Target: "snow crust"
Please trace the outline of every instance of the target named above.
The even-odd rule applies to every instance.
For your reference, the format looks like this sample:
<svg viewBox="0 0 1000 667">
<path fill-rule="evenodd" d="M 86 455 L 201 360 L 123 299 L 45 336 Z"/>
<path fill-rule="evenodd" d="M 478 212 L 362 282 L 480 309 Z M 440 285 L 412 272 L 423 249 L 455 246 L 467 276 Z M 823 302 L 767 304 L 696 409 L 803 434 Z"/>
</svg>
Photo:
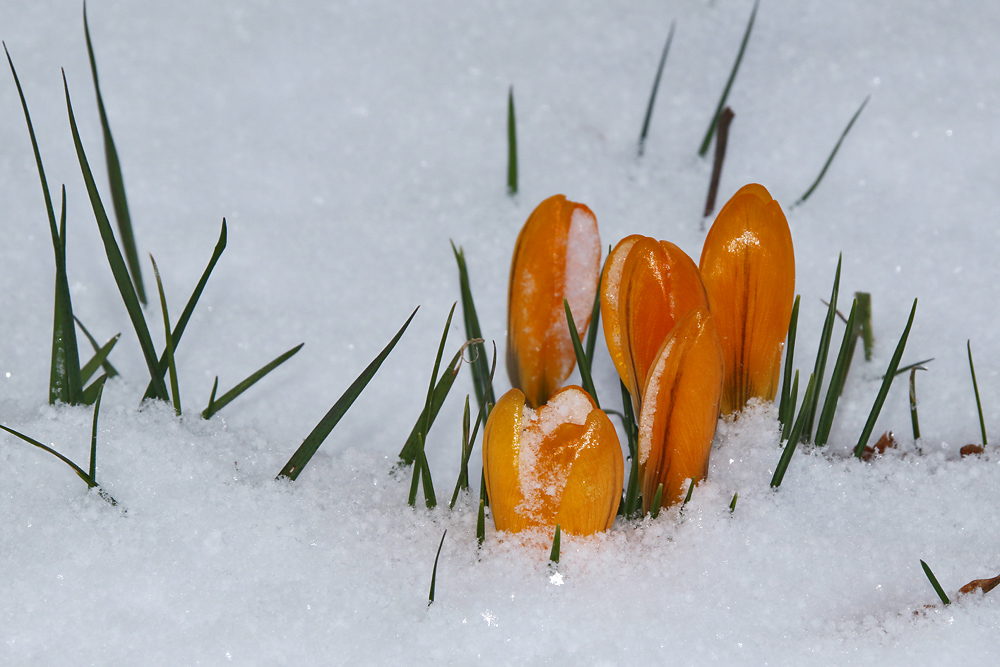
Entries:
<svg viewBox="0 0 1000 667">
<path fill-rule="evenodd" d="M 107 110 L 120 156 L 141 257 L 156 255 L 172 315 L 180 314 L 227 220 L 229 242 L 177 351 L 184 418 L 162 404 L 137 408 L 145 386 L 145 363 L 108 268 L 70 138 L 60 68 L 64 66 L 83 141 L 107 206 L 101 136 L 77 0 L 0 1 L 0 29 L 24 87 L 53 195 L 66 183 L 68 268 L 74 311 L 101 342 L 123 333 L 110 358 L 122 375 L 107 384 L 98 428 L 98 479 L 121 505 L 111 508 L 56 458 L 0 433 L 0 664 L 582 664 L 993 665 L 1000 650 L 1000 590 L 938 606 L 918 560 L 926 560 L 947 592 L 1000 571 L 1000 533 L 995 526 L 1000 464 L 993 441 L 1000 418 L 1000 329 L 996 326 L 1000 192 L 1000 3 L 774 0 L 763 1 L 729 103 L 735 111 L 718 201 L 748 182 L 761 182 L 784 207 L 794 237 L 801 308 L 795 366 L 809 377 L 839 252 L 844 252 L 840 310 L 855 291 L 871 292 L 876 340 L 871 362 L 857 351 L 827 447 L 799 447 L 778 491 L 768 486 L 780 454 L 774 409 L 763 405 L 719 427 L 708 475 L 685 507 L 590 538 L 563 537 L 556 587 L 545 548 L 488 530 L 482 549 L 476 547 L 477 488 L 446 509 L 458 471 L 463 394 L 474 391 L 465 366 L 426 443 L 440 505 L 434 510 L 408 508 L 409 471 L 394 471 L 395 457 L 422 408 L 442 325 L 460 290 L 449 238 L 465 250 L 482 330 L 502 350 L 510 256 L 517 233 L 536 204 L 556 192 L 588 205 L 600 221 L 603 247 L 632 232 L 670 240 L 696 258 L 704 238 L 699 222 L 712 164 L 695 156 L 743 35 L 752 0 L 617 3 L 439 0 L 431 3 L 222 0 L 90 0 L 87 6 Z M 46 405 L 52 320 L 53 256 L 38 178 L 13 80 L 0 75 L 0 423 L 39 439 L 87 467 L 92 410 Z M 900 446 L 867 465 L 850 457 L 915 296 L 920 302 L 902 364 L 933 358 L 915 378 L 922 438 L 913 441 L 905 375 L 892 386 L 874 434 L 893 429 Z M 422 307 L 393 354 L 295 483 L 274 481 L 285 460 L 419 303 Z M 209 421 L 199 419 L 217 374 L 222 391 L 303 340 L 303 351 Z M 672 20 L 678 24 L 641 160 L 636 145 L 660 51 Z M 517 110 L 520 192 L 506 195 L 506 95 L 513 83 Z M 960 458 L 959 447 L 981 439 L 966 354 L 970 338 L 990 442 L 982 456 Z M 603 407 L 620 409 L 617 373 L 600 341 L 593 371 Z M 812 182 L 853 112 L 872 96 L 810 200 L 790 208 Z M 426 606 L 434 555 L 445 528 L 433 606 Z M 164 339 L 157 305 L 144 311 L 158 348 Z M 457 350 L 465 329 L 457 316 L 446 352 Z M 477 444 L 469 479 L 481 475 Z"/>
</svg>

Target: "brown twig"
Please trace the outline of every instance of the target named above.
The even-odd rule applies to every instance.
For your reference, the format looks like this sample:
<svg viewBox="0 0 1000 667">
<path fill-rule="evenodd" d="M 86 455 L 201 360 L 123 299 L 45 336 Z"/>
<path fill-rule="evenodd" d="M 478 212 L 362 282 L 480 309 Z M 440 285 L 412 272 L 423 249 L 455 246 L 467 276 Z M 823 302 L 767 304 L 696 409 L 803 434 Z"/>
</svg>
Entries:
<svg viewBox="0 0 1000 667">
<path fill-rule="evenodd" d="M 710 216 L 714 210 L 715 204 L 727 143 L 729 126 L 734 116 L 734 112 L 727 105 L 720 115 L 717 127 L 715 156 L 711 180 L 704 213 L 704 218 Z"/>
</svg>

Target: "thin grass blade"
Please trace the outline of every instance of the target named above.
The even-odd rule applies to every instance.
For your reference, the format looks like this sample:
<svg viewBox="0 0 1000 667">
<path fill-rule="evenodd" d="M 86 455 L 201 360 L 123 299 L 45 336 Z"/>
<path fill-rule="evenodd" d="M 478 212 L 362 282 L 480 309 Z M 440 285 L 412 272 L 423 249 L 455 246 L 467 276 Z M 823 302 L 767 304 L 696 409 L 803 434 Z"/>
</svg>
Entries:
<svg viewBox="0 0 1000 667">
<path fill-rule="evenodd" d="M 651 508 L 650 514 L 653 520 L 657 518 L 662 504 L 663 485 L 661 482 L 658 486 L 653 498 Z"/>
<path fill-rule="evenodd" d="M 419 448 L 418 440 L 426 425 L 432 425 L 445 399 L 450 391 L 459 372 L 462 350 L 455 354 L 445 369 L 435 387 L 431 403 L 431 410 L 428 417 L 426 404 L 419 416 L 400 452 L 399 457 L 403 465 L 411 465 L 416 459 L 416 455 Z"/>
<path fill-rule="evenodd" d="M 98 107 L 103 136 L 109 183 L 113 206 L 127 263 L 139 301 L 144 305 L 147 303 L 141 274 L 141 270 L 125 192 L 119 157 L 114 143 L 99 84 L 97 67 L 87 19 L 86 6 L 84 1 L 83 16 L 86 42 Z"/>
<path fill-rule="evenodd" d="M 62 187 L 62 199 L 60 221 L 58 227 L 41 157 L 25 97 L 10 55 L 4 43 L 4 49 L 18 92 L 29 133 L 49 221 L 56 266 L 56 280 L 54 304 L 52 353 L 50 369 L 49 403 L 53 404 L 57 401 L 75 405 L 81 401 L 83 381 L 79 378 L 79 355 L 73 322 L 72 305 L 69 291 L 66 267 L 65 240 L 66 205 L 65 186 Z"/>
<path fill-rule="evenodd" d="M 623 420 L 628 442 L 630 461 L 630 474 L 623 505 L 625 518 L 634 518 L 640 515 L 642 503 L 639 488 L 638 429 L 630 394 L 624 383 L 620 381 L 620 385 L 623 407 Z"/>
<path fill-rule="evenodd" d="M 872 325 L 871 294 L 864 292 L 856 292 L 855 296 L 858 301 L 858 318 L 860 325 L 865 357 L 865 361 L 871 361 L 873 351 L 874 339 L 874 335 Z"/>
<path fill-rule="evenodd" d="M 97 350 L 93 357 L 87 362 L 81 370 L 81 378 L 83 382 L 88 382 L 95 372 L 104 365 L 108 356 L 120 338 L 120 334 L 117 334 Z"/>
<path fill-rule="evenodd" d="M 684 501 L 682 502 L 682 506 L 687 504 L 690 500 L 692 496 L 695 483 L 695 478 L 690 478 L 687 492 Z"/>
<path fill-rule="evenodd" d="M 571 312 L 567 299 L 564 298 L 564 308 L 571 338 L 581 376 L 581 380 L 584 389 L 593 399 L 598 408 L 600 408 L 599 402 L 591 374 L 589 365 L 586 354 L 580 341 L 576 325 Z"/>
<path fill-rule="evenodd" d="M 91 334 L 79 319 L 74 314 L 74 320 L 90 343 L 96 355 L 101 352 L 103 348 Z M 116 369 L 107 360 L 106 355 L 105 358 L 100 364 L 109 378 L 115 377 L 119 375 Z M 117 340 L 121 335 L 117 333 L 113 340 Z M 84 368 L 88 367 L 85 364 Z M 84 371 L 81 368 L 81 373 Z"/>
<path fill-rule="evenodd" d="M 162 375 L 158 373 L 157 355 L 134 288 L 102 203 L 80 137 L 72 107 L 66 79 L 63 72 L 64 89 L 71 129 L 78 158 L 111 269 L 138 338 L 152 381 L 155 399 L 169 400 Z"/>
<path fill-rule="evenodd" d="M 81 468 L 72 461 L 57 451 L 26 435 L 2 425 L 0 425 L 0 429 L 5 431 L 27 443 L 39 448 L 53 455 L 71 467 L 76 474 L 92 488 L 97 485 L 89 475 Z"/>
<path fill-rule="evenodd" d="M 791 431 L 786 442 L 774 474 L 770 483 L 771 488 L 776 488 L 781 485 L 785 473 L 796 448 L 801 439 L 805 424 L 805 419 L 806 415 L 801 411 Z M 816 392 L 815 376 L 811 375 L 804 397 L 803 406 L 810 400 Z"/>
<path fill-rule="evenodd" d="M 787 421 L 783 422 L 782 429 L 782 441 L 788 441 L 794 423 L 792 417 L 794 416 L 798 393 L 799 383 L 799 371 L 796 369 L 789 398 Z"/>
<path fill-rule="evenodd" d="M 781 394 L 779 405 L 779 421 L 782 426 L 792 421 L 794 413 L 794 406 L 790 402 L 790 395 L 793 370 L 794 349 L 797 331 L 797 322 L 799 313 L 800 295 L 796 295 L 793 305 L 786 342 L 785 361 Z"/>
<path fill-rule="evenodd" d="M 107 379 L 107 375 L 103 375 L 94 382 L 97 386 L 97 391 L 94 403 L 94 410 L 92 424 L 92 434 L 90 455 L 89 476 L 96 484 L 96 457 L 97 447 L 98 419 L 102 394 L 105 382 Z"/>
<path fill-rule="evenodd" d="M 887 395 L 903 352 L 910 329 L 915 315 L 917 304 L 917 299 L 915 299 L 906 325 L 889 364 L 880 389 L 858 443 L 854 451 L 855 456 L 860 459 L 868 442 L 883 404 Z"/>
<path fill-rule="evenodd" d="M 725 106 L 727 98 L 736 76 L 748 42 L 752 29 L 759 4 L 759 0 L 755 0 L 754 6 L 749 19 L 741 44 L 738 54 L 718 104 L 713 114 L 712 119 L 698 152 L 699 156 L 704 157 L 707 152 L 716 129 L 722 110 Z"/>
<path fill-rule="evenodd" d="M 598 329 L 600 318 L 601 275 L 599 276 L 597 288 L 591 314 L 590 322 L 586 336 L 586 356 L 588 368 L 593 368 L 593 363 L 598 335 Z"/>
<path fill-rule="evenodd" d="M 212 272 L 227 245 L 227 225 L 224 217 L 222 224 L 220 235 L 210 260 L 207 266 L 184 308 L 172 332 L 171 337 L 175 351 L 179 344 L 183 333 Z M 158 376 L 161 382 L 168 370 L 166 352 L 158 359 Z M 155 399 L 154 384 L 152 380 L 147 387 L 144 399 Z"/>
<path fill-rule="evenodd" d="M 518 190 L 518 167 L 517 146 L 515 113 L 513 93 L 513 85 L 509 87 L 508 104 L 507 127 L 508 149 L 508 161 L 507 188 L 508 194 L 512 196 L 516 194 Z"/>
<path fill-rule="evenodd" d="M 561 524 L 556 524 L 552 546 L 550 553 L 550 562 L 558 565 L 560 556 L 561 530 Z"/>
<path fill-rule="evenodd" d="M 435 595 L 436 580 L 436 576 L 439 559 L 445 537 L 447 533 L 447 529 L 445 529 L 439 544 L 434 562 L 432 573 L 432 578 L 430 587 L 428 607 L 433 603 Z"/>
<path fill-rule="evenodd" d="M 837 141 L 816 179 L 804 194 L 795 202 L 794 206 L 797 206 L 805 202 L 819 184 L 830 166 L 842 143 L 870 99 L 869 94 L 852 117 Z"/>
<path fill-rule="evenodd" d="M 403 334 L 417 312 L 419 306 L 409 317 L 398 332 L 382 351 L 350 386 L 308 435 L 304 441 L 277 475 L 278 478 L 286 477 L 294 481 L 311 459 L 323 442 L 371 380 Z"/>
<path fill-rule="evenodd" d="M 803 402 L 802 408 L 805 412 L 806 419 L 803 433 L 804 441 L 809 442 L 812 437 L 812 431 L 827 361 L 830 343 L 837 311 L 836 310 L 841 275 L 842 253 L 838 259 L 834 283 L 829 304 L 827 316 L 822 331 L 813 373 L 815 379 L 816 389 L 811 401 Z"/>
<path fill-rule="evenodd" d="M 922 370 L 922 368 L 914 368 L 910 370 L 909 391 L 909 402 L 913 435 L 915 441 L 920 440 L 920 434 L 915 383 L 915 374 L 917 370 Z"/>
<path fill-rule="evenodd" d="M 209 419 L 215 414 L 234 400 L 268 374 L 293 356 L 303 347 L 304 343 L 300 344 L 283 353 L 256 371 L 220 397 L 216 399 L 216 393 L 218 385 L 218 377 L 216 377 L 208 405 L 201 414 L 204 419 Z"/>
<path fill-rule="evenodd" d="M 924 572 L 943 604 L 950 605 L 950 600 L 946 594 L 928 565 L 921 559 L 920 562 Z"/>
<path fill-rule="evenodd" d="M 734 495 L 730 504 L 729 507 L 730 512 L 733 513 L 735 509 L 737 503 L 738 497 L 738 492 L 733 494 Z"/>
<path fill-rule="evenodd" d="M 894 372 L 897 376 L 910 371 L 915 368 L 922 370 L 926 370 L 923 365 L 935 360 L 932 358 L 928 358 L 899 368 Z M 884 379 L 884 375 L 879 378 Z"/>
<path fill-rule="evenodd" d="M 485 497 L 485 492 L 481 492 L 481 496 L 479 504 L 477 519 L 477 544 L 479 548 L 481 548 L 485 539 L 485 506 L 486 502 Z"/>
<path fill-rule="evenodd" d="M 150 259 L 152 263 L 162 311 L 165 340 L 165 353 L 168 364 L 171 394 L 175 411 L 178 416 L 182 414 L 178 379 L 174 355 L 174 347 L 171 338 L 171 329 L 166 299 L 159 271 L 154 258 L 150 253 Z"/>
<path fill-rule="evenodd" d="M 970 369 L 975 395 L 979 420 L 981 430 L 983 447 L 987 447 L 987 437 L 983 412 L 975 371 L 971 349 L 971 340 L 967 340 L 967 349 Z"/>
<path fill-rule="evenodd" d="M 638 156 L 642 156 L 644 152 L 644 147 L 657 94 L 662 74 L 667 58 L 674 34 L 676 25 L 676 21 L 672 21 L 670 29 L 660 59 L 649 99 L 645 116 L 638 143 Z"/>
<path fill-rule="evenodd" d="M 452 248 L 459 268 L 460 287 L 463 312 L 467 340 L 483 340 L 470 285 L 470 281 L 463 250 L 451 242 Z M 471 345 L 472 359 L 471 365 L 474 387 L 479 405 L 485 409 L 485 417 L 488 418 L 491 408 L 496 402 L 486 357 L 484 344 L 481 342 Z"/>
<path fill-rule="evenodd" d="M 828 440 L 839 398 L 845 383 L 854 347 L 853 343 L 856 339 L 855 332 L 855 327 L 857 308 L 857 300 L 854 300 L 845 330 L 841 345 L 830 380 L 825 401 L 818 422 L 814 441 L 817 446 L 824 446 Z"/>
</svg>

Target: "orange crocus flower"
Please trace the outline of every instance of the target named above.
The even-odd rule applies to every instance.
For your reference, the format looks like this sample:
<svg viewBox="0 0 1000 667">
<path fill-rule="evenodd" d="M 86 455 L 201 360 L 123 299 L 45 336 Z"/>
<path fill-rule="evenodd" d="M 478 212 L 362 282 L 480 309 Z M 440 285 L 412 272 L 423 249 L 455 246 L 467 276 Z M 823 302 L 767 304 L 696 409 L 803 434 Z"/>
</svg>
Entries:
<svg viewBox="0 0 1000 667">
<path fill-rule="evenodd" d="M 548 402 L 535 411 L 526 405 L 524 393 L 515 388 L 507 392 L 492 409 L 484 431 L 483 450 L 484 471 L 492 515 L 497 530 L 515 532 L 538 527 L 551 528 L 560 523 L 562 531 L 579 535 L 587 535 L 608 529 L 616 516 L 621 495 L 624 470 L 620 443 L 611 421 L 583 389 L 577 386 L 567 386 L 552 396 Z"/>
<path fill-rule="evenodd" d="M 648 372 L 664 339 L 682 317 L 693 309 L 708 306 L 707 296 L 696 266 L 691 258 L 673 243 L 633 234 L 620 241 L 609 256 L 603 272 L 601 292 L 601 312 L 607 345 L 619 375 L 631 394 L 638 413 Z"/>
<path fill-rule="evenodd" d="M 662 505 L 666 507 L 678 500 L 685 480 L 702 480 L 708 472 L 709 455 L 718 420 L 723 377 L 723 358 L 712 314 L 706 308 L 696 308 L 683 317 L 663 342 L 649 371 L 639 418 L 639 465 L 644 511 L 649 512 L 659 484 L 663 484 Z"/>
<path fill-rule="evenodd" d="M 772 402 L 778 389 L 782 349 L 789 324 L 793 305 L 795 272 L 792 240 L 788 225 L 780 206 L 762 185 L 750 184 L 740 189 L 721 210 L 706 238 L 700 262 L 701 275 L 716 324 L 723 352 L 725 376 L 721 409 L 724 416 L 739 412 L 753 396 Z"/>
<path fill-rule="evenodd" d="M 569 201 L 561 194 L 542 201 L 530 216 L 519 234 L 513 254 L 508 297 L 507 370 L 512 385 L 524 392 L 528 406 L 535 408 L 545 403 L 571 373 L 576 361 L 562 300 L 567 299 L 581 339 L 588 327 L 600 273 L 600 241 L 595 217 L 587 206 Z"/>
</svg>

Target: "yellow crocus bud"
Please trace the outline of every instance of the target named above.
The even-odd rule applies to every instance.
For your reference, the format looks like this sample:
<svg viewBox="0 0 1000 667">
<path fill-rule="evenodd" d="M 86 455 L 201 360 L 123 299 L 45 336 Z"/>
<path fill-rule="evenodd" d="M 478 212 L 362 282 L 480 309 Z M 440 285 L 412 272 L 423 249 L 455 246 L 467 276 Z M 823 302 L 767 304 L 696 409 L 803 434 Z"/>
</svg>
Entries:
<svg viewBox="0 0 1000 667">
<path fill-rule="evenodd" d="M 721 410 L 725 416 L 740 411 L 752 397 L 773 401 L 778 388 L 782 350 L 793 307 L 795 271 L 792 240 L 788 225 L 780 206 L 762 185 L 750 184 L 740 189 L 721 210 L 705 240 L 700 262 L 701 276 L 707 292 L 710 309 L 715 320 L 723 353 L 725 376 Z"/>
<path fill-rule="evenodd" d="M 649 512 L 659 484 L 663 484 L 662 507 L 678 501 L 686 479 L 701 480 L 707 475 L 711 447 L 717 425 L 723 377 L 723 358 L 712 314 L 706 308 L 697 308 L 683 317 L 663 342 L 649 371 L 639 421 L 639 465 L 644 511 Z"/>
<path fill-rule="evenodd" d="M 638 235 L 632 235 L 622 240 L 612 251 L 605 265 L 601 285 L 601 313 L 607 346 L 622 381 L 629 390 L 638 414 L 648 371 L 664 339 L 682 317 L 693 309 L 708 306 L 707 297 L 697 268 L 691 258 L 674 244 Z"/>
<path fill-rule="evenodd" d="M 518 237 L 512 259 L 508 299 L 507 368 L 511 384 L 523 392 L 530 407 L 535 408 L 545 403 L 572 372 L 576 361 L 562 300 L 567 299 L 581 339 L 588 327 L 600 273 L 600 240 L 595 216 L 585 205 L 568 201 L 563 195 L 556 195 L 542 202 L 529 217 Z"/>
<path fill-rule="evenodd" d="M 620 443 L 611 421 L 582 388 L 570 385 L 557 392 L 536 411 L 525 405 L 525 395 L 516 388 L 507 392 L 492 409 L 484 431 L 483 450 L 484 471 L 492 515 L 497 530 L 516 533 L 529 528 L 551 528 L 560 523 L 562 531 L 579 535 L 588 535 L 608 529 L 616 516 L 621 495 L 624 470 Z"/>
</svg>

